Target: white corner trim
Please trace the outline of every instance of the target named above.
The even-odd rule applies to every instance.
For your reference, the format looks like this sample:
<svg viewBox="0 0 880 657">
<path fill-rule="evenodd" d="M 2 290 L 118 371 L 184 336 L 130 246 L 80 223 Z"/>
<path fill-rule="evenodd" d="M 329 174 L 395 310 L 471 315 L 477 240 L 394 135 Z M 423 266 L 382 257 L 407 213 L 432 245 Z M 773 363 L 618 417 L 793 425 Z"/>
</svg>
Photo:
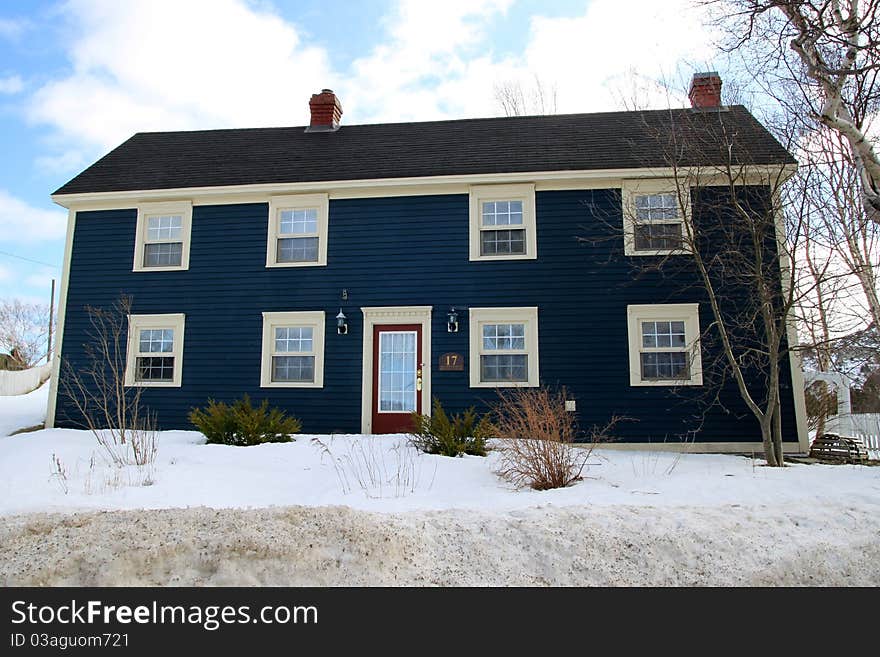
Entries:
<svg viewBox="0 0 880 657">
<path fill-rule="evenodd" d="M 269 197 L 269 205 L 267 239 L 266 267 L 308 267 L 323 266 L 327 265 L 329 198 L 328 193 L 276 196 Z M 303 237 L 318 237 L 318 260 L 313 262 L 277 262 L 277 241 L 279 237 L 279 213 L 283 210 L 302 210 L 315 208 L 317 216 L 317 233 L 301 236 Z"/>
<path fill-rule="evenodd" d="M 61 368 L 62 348 L 64 333 L 73 243 L 76 219 L 76 212 L 68 209 L 68 216 L 67 229 L 58 307 L 55 335 L 55 344 L 51 371 L 50 386 L 45 423 L 45 428 L 54 428 L 55 424 L 57 408 L 57 400 L 59 389 L 59 380 Z"/>
<path fill-rule="evenodd" d="M 362 412 L 361 416 L 362 434 L 372 434 L 373 359 L 373 334 L 375 325 L 420 324 L 422 328 L 422 353 L 423 377 L 421 405 L 423 415 L 431 415 L 432 350 L 431 327 L 432 306 L 400 306 L 396 307 L 362 307 L 363 321 L 362 352 Z M 351 337 L 351 333 L 340 338 Z"/>
<path fill-rule="evenodd" d="M 648 304 L 627 306 L 627 322 L 630 386 L 662 386 L 666 387 L 689 386 L 698 386 L 703 384 L 700 340 L 699 303 L 683 303 L 681 304 Z M 680 321 L 685 322 L 685 337 L 687 344 L 684 349 L 671 348 L 670 351 L 684 351 L 690 355 L 690 379 L 656 380 L 641 380 L 641 361 L 640 357 L 642 340 L 640 322 L 653 320 Z"/>
<path fill-rule="evenodd" d="M 324 368 L 325 320 L 326 311 L 297 311 L 295 312 L 262 312 L 263 322 L 261 355 L 261 378 L 260 387 L 265 388 L 323 388 Z M 292 353 L 288 355 L 314 356 L 314 380 L 310 382 L 272 382 L 272 357 L 274 353 L 274 331 L 275 327 L 311 327 L 313 331 L 313 347 L 312 352 L 298 354 Z"/>
<path fill-rule="evenodd" d="M 469 328 L 469 384 L 471 388 L 537 387 L 540 383 L 538 320 L 538 307 L 491 307 L 489 308 L 468 308 Z M 525 353 L 528 357 L 528 365 L 527 382 L 482 382 L 480 368 L 482 325 L 488 323 L 500 323 L 525 323 Z"/>
<path fill-rule="evenodd" d="M 537 258 L 537 246 L 535 204 L 535 183 L 528 184 L 471 186 L 469 196 L 469 260 L 476 261 L 523 260 Z M 504 226 L 492 227 L 499 230 L 510 229 L 516 230 L 522 228 L 525 232 L 525 254 L 482 255 L 480 236 L 482 228 L 482 220 L 481 203 L 488 201 L 512 201 L 522 201 L 523 207 L 523 225 Z"/>
<path fill-rule="evenodd" d="M 124 379 L 124 385 L 128 387 L 180 387 L 182 383 L 182 377 L 185 329 L 185 315 L 181 313 L 172 314 L 133 314 L 128 316 L 128 331 L 126 355 L 126 365 Z M 135 377 L 138 350 L 136 346 L 139 342 L 139 330 L 152 328 L 157 329 L 173 329 L 173 348 L 170 356 L 174 357 L 173 381 L 137 381 Z M 170 355 L 166 353 L 157 353 L 158 357 Z"/>
<path fill-rule="evenodd" d="M 184 201 L 170 201 L 139 204 L 137 208 L 137 217 L 133 271 L 140 272 L 179 271 L 188 270 L 191 239 L 193 204 L 191 200 Z M 144 267 L 143 259 L 147 230 L 146 225 L 148 217 L 160 214 L 172 214 L 181 216 L 181 239 L 182 243 L 181 266 Z"/>
<path fill-rule="evenodd" d="M 636 207 L 635 202 L 636 195 L 664 193 L 675 193 L 679 212 L 684 214 L 679 219 L 666 221 L 662 223 L 681 223 L 683 239 L 687 236 L 687 225 L 692 225 L 692 207 L 689 184 L 686 178 L 677 180 L 673 177 L 660 179 L 624 179 L 621 184 L 621 199 L 624 241 L 624 255 L 629 256 L 654 256 L 687 255 L 689 251 L 685 248 L 675 249 L 636 249 L 635 244 Z"/>
</svg>

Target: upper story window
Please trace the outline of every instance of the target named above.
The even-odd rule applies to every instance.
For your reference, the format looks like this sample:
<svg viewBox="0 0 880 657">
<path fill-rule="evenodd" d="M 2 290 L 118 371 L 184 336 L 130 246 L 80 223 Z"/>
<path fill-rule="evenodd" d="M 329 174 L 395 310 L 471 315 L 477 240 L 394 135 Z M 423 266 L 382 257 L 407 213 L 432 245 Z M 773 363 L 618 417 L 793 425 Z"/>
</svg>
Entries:
<svg viewBox="0 0 880 657">
<path fill-rule="evenodd" d="M 129 315 L 128 341 L 125 376 L 125 386 L 148 386 L 181 387 L 185 315 L 181 314 L 159 314 L 157 315 Z"/>
<path fill-rule="evenodd" d="M 522 307 L 518 308 L 469 308 L 470 352 L 470 387 L 507 387 L 518 386 L 533 387 L 538 385 L 538 342 L 537 307 Z"/>
<path fill-rule="evenodd" d="M 188 269 L 192 214 L 192 203 L 187 201 L 181 202 L 147 203 L 138 207 L 134 262 L 134 271 L 171 271 Z"/>
<path fill-rule="evenodd" d="M 323 387 L 323 368 L 325 313 L 321 311 L 308 311 L 304 312 L 263 312 L 263 330 L 261 376 L 261 387 Z"/>
<path fill-rule="evenodd" d="M 267 255 L 267 267 L 315 266 L 327 264 L 327 242 L 329 201 L 327 194 L 310 194 L 274 197 L 270 198 Z"/>
<path fill-rule="evenodd" d="M 661 180 L 624 180 L 622 191 L 625 250 L 626 255 L 665 255 L 687 253 L 685 222 L 690 220 L 690 195 L 683 189 L 681 194 L 676 189 L 675 181 Z"/>
<path fill-rule="evenodd" d="M 536 259 L 537 255 L 534 184 L 523 185 L 492 185 L 471 187 L 470 196 L 470 260 Z"/>
<path fill-rule="evenodd" d="M 630 372 L 630 383 L 634 386 L 651 386 L 702 385 L 698 304 L 659 304 L 655 305 L 631 305 L 627 306 Z"/>
</svg>

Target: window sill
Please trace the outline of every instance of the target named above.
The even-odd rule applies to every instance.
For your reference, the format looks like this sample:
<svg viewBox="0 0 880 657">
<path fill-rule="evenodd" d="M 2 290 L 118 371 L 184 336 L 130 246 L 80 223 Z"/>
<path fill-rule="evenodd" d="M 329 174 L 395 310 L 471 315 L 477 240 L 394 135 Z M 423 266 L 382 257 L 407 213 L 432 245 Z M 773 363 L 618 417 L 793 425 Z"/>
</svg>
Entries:
<svg viewBox="0 0 880 657">
<path fill-rule="evenodd" d="M 313 388 L 318 389 L 323 388 L 323 383 L 312 382 L 308 383 L 288 382 L 264 382 L 259 386 L 262 388 Z"/>
<path fill-rule="evenodd" d="M 469 388 L 522 388 L 539 387 L 539 383 L 530 381 L 528 382 L 479 382 L 470 384 Z"/>
<path fill-rule="evenodd" d="M 629 247 L 625 252 L 626 256 L 683 256 L 692 254 L 688 249 L 681 248 L 679 249 L 658 249 L 652 250 L 648 249 L 642 250 L 637 250 Z"/>
<path fill-rule="evenodd" d="M 469 261 L 476 262 L 500 261 L 515 260 L 536 260 L 537 256 L 534 254 L 517 254 L 515 255 L 483 255 L 475 257 L 471 257 Z"/>
<path fill-rule="evenodd" d="M 327 262 L 305 262 L 283 263 L 276 263 L 267 263 L 265 268 L 277 268 L 300 267 L 315 267 L 326 266 Z"/>
<path fill-rule="evenodd" d="M 696 379 L 660 380 L 631 380 L 630 385 L 632 387 L 672 387 L 695 386 L 703 386 L 702 378 Z"/>
<path fill-rule="evenodd" d="M 165 266 L 161 267 L 135 267 L 131 270 L 134 272 L 152 272 L 175 271 L 188 271 L 188 266 Z"/>
<path fill-rule="evenodd" d="M 172 381 L 170 382 L 136 382 L 126 383 L 124 387 L 136 387 L 145 388 L 149 387 L 164 388 L 177 388 L 181 387 L 181 382 Z"/>
</svg>

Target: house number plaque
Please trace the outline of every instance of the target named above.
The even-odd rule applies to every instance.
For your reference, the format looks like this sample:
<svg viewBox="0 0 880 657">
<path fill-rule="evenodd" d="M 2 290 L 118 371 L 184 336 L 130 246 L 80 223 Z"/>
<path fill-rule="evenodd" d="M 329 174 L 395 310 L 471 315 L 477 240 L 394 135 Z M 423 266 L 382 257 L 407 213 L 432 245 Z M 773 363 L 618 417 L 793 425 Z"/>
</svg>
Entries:
<svg viewBox="0 0 880 657">
<path fill-rule="evenodd" d="M 440 356 L 439 365 L 439 371 L 464 371 L 464 359 L 462 355 L 457 353 L 445 353 Z"/>
</svg>

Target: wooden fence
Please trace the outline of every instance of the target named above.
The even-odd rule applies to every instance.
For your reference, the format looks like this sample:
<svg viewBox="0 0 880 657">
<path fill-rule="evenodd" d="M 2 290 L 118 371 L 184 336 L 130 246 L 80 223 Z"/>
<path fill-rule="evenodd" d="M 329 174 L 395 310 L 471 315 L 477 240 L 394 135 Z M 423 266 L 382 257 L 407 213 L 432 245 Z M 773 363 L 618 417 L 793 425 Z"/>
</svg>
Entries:
<svg viewBox="0 0 880 657">
<path fill-rule="evenodd" d="M 12 371 L 0 370 L 0 396 L 8 396 L 24 394 L 33 390 L 38 387 L 49 378 L 51 371 L 51 362 L 43 365 L 25 370 L 17 371 Z"/>
<path fill-rule="evenodd" d="M 880 459 L 880 414 L 874 413 L 866 413 L 864 414 L 852 414 L 848 417 L 852 428 L 852 435 L 861 439 L 865 444 L 868 451 L 869 458 L 874 459 Z M 830 433 L 840 433 L 838 428 L 841 423 L 838 415 L 827 418 L 826 425 L 826 431 Z"/>
</svg>

